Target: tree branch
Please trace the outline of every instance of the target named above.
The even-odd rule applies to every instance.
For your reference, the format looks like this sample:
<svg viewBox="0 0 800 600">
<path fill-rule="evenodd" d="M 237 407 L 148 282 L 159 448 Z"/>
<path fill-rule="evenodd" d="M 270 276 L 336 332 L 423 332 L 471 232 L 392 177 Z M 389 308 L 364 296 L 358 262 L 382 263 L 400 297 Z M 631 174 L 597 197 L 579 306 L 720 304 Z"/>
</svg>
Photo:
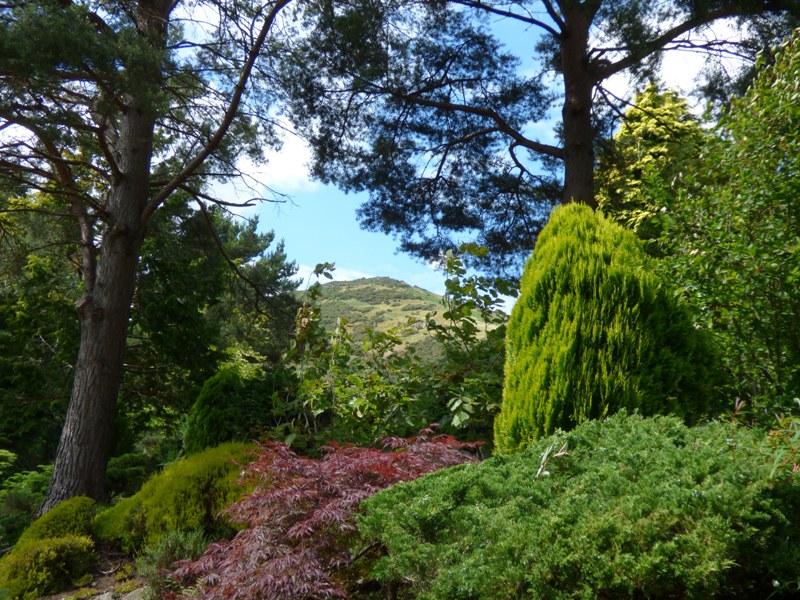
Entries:
<svg viewBox="0 0 800 600">
<path fill-rule="evenodd" d="M 226 111 L 214 134 L 196 156 L 167 184 L 149 201 L 143 212 L 142 224 L 146 224 L 159 205 L 164 202 L 168 196 L 182 185 L 188 178 L 194 174 L 219 146 L 222 142 L 233 122 L 243 98 L 246 87 L 252 71 L 264 45 L 267 36 L 281 10 L 289 4 L 292 0 L 276 0 L 265 20 L 243 66 Z"/>
<path fill-rule="evenodd" d="M 679 36 L 705 24 L 724 18 L 735 16 L 740 13 L 733 6 L 720 8 L 700 15 L 696 15 L 666 31 L 657 37 L 644 43 L 632 50 L 624 57 L 616 62 L 605 64 L 602 68 L 596 69 L 593 74 L 595 84 L 635 65 L 651 54 L 663 49 L 668 43 L 674 40 Z"/>
<path fill-rule="evenodd" d="M 560 36 L 560 32 L 548 24 L 538 19 L 495 7 L 485 3 L 481 0 L 450 0 L 450 3 L 460 5 L 500 16 L 506 17 L 538 27 L 542 29 L 555 37 Z"/>
<path fill-rule="evenodd" d="M 535 152 L 563 160 L 563 149 L 526 138 L 514 128 L 498 113 L 493 109 L 477 107 L 462 104 L 436 101 L 419 96 L 419 92 L 404 94 L 396 91 L 389 94 L 404 101 L 445 111 L 456 111 L 483 117 L 491 120 L 497 125 L 497 129 L 514 139 L 517 144 Z"/>
</svg>

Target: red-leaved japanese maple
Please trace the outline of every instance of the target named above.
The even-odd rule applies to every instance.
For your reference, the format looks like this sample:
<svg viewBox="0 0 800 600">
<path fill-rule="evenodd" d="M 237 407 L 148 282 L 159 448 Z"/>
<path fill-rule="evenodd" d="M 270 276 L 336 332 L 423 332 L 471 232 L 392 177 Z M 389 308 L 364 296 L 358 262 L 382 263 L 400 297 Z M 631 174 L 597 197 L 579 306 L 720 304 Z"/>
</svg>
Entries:
<svg viewBox="0 0 800 600">
<path fill-rule="evenodd" d="M 308 599 L 348 597 L 347 573 L 352 577 L 354 558 L 347 549 L 356 529 L 355 514 L 362 500 L 395 483 L 412 479 L 439 469 L 476 460 L 470 452 L 477 445 L 460 442 L 448 435 L 435 435 L 428 429 L 411 438 L 381 438 L 382 448 L 332 444 L 322 448 L 322 458 L 299 457 L 282 443 L 266 442 L 260 445 L 256 460 L 245 467 L 243 482 L 255 489 L 224 512 L 231 518 L 246 527 L 231 540 L 210 545 L 198 560 L 178 562 L 171 577 L 174 581 L 194 587 L 205 599 Z"/>
</svg>

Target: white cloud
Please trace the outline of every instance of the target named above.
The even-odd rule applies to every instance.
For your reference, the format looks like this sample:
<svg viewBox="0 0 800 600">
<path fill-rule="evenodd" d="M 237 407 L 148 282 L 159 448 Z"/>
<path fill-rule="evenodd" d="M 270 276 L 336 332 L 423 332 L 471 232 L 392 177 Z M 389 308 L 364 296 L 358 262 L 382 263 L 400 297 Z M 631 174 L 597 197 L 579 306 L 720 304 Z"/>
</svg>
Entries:
<svg viewBox="0 0 800 600">
<path fill-rule="evenodd" d="M 320 184 L 310 179 L 308 166 L 311 160 L 311 151 L 306 142 L 302 139 L 291 129 L 285 129 L 282 138 L 282 147 L 278 150 L 272 150 L 267 153 L 267 163 L 258 169 L 259 179 L 275 191 L 282 193 L 290 193 L 296 191 L 314 191 L 320 188 Z"/>
</svg>

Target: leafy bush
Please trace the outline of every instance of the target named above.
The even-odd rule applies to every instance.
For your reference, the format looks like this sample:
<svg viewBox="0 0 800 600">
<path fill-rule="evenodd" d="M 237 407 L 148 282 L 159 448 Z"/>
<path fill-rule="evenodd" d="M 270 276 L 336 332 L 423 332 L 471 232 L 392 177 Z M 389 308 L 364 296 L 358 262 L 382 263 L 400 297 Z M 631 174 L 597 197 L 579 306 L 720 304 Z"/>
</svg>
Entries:
<svg viewBox="0 0 800 600">
<path fill-rule="evenodd" d="M 283 419 L 278 430 L 294 446 L 313 451 L 317 444 L 331 439 L 366 444 L 383 435 L 409 435 L 432 422 L 439 423 L 443 430 L 471 440 L 487 438 L 501 401 L 506 314 L 500 310 L 504 295 L 515 295 L 514 284 L 504 279 L 468 275 L 462 259 L 467 255 L 485 256 L 485 249 L 465 244 L 457 252 L 448 252 L 442 263 L 448 276 L 442 314 L 428 313 L 423 323 L 413 316 L 386 331 L 353 332 L 344 318 L 339 319 L 332 334 L 323 329 L 324 318 L 313 304 L 322 292 L 313 286 L 308 294 L 310 302 L 299 314 L 296 341 L 288 357 L 300 383 L 298 393 L 287 404 L 275 403 L 275 413 Z M 427 339 L 435 349 L 430 358 L 423 357 L 418 344 L 407 343 L 418 336 L 421 329 L 427 329 Z M 318 265 L 317 275 L 329 275 L 330 264 Z"/>
<path fill-rule="evenodd" d="M 54 593 L 79 580 L 94 567 L 96 560 L 93 540 L 88 536 L 66 535 L 61 537 L 41 539 L 29 544 L 17 545 L 14 550 L 0 561 L 0 596 L 5 591 L 11 599 L 30 598 Z"/>
<path fill-rule="evenodd" d="M 665 241 L 673 253 L 662 267 L 680 284 L 721 347 L 724 366 L 732 372 L 735 386 L 730 395 L 746 400 L 751 417 L 763 422 L 772 422 L 774 413 L 795 410 L 794 399 L 800 397 L 800 296 L 797 292 L 800 281 L 800 151 L 800 103 L 797 96 L 797 82 L 800 78 L 800 31 L 776 53 L 774 64 L 763 68 L 749 91 L 733 104 L 719 125 L 717 139 L 706 147 L 699 168 L 698 185 L 686 188 L 672 211 L 668 212 Z"/>
<path fill-rule="evenodd" d="M 474 460 L 465 450 L 476 445 L 461 443 L 448 436 L 434 436 L 428 429 L 412 439 L 388 438 L 382 440 L 386 450 L 335 445 L 322 449 L 324 456 L 319 459 L 299 457 L 281 443 L 266 443 L 260 447 L 257 459 L 246 468 L 245 478 L 255 489 L 225 512 L 246 527 L 231 541 L 210 545 L 200 560 L 182 562 L 173 576 L 177 581 L 200 587 L 204 598 L 248 599 L 311 598 L 347 597 L 346 588 L 355 584 L 359 570 L 358 559 L 369 555 L 369 549 L 351 553 L 347 544 L 354 538 L 356 510 L 361 500 L 396 482 L 409 480 L 437 469 Z"/>
<path fill-rule="evenodd" d="M 250 452 L 251 446 L 239 443 L 228 443 L 189 457 L 168 466 L 160 473 L 154 476 L 134 496 L 122 500 L 115 505 L 97 515 L 94 525 L 95 534 L 101 539 L 114 542 L 130 553 L 140 549 L 146 544 L 153 544 L 168 531 L 189 531 L 200 528 L 213 537 L 223 537 L 231 531 L 225 519 L 219 516 L 220 511 L 236 501 L 244 490 L 237 482 L 242 463 L 251 460 Z"/>
<path fill-rule="evenodd" d="M 624 408 L 647 415 L 672 413 L 692 423 L 716 410 L 709 384 L 713 375 L 712 355 L 704 334 L 694 328 L 686 308 L 653 273 L 648 259 L 634 234 L 585 206 L 574 204 L 555 209 L 547 226 L 542 230 L 521 281 L 521 295 L 514 308 L 508 326 L 504 392 L 502 410 L 495 422 L 495 445 L 502 451 L 514 450 L 558 428 L 569 429 L 586 420 L 600 418 Z"/>
<path fill-rule="evenodd" d="M 574 598 L 765 598 L 800 594 L 800 521 L 800 477 L 770 478 L 770 452 L 763 433 L 720 422 L 689 429 L 673 416 L 645 418 L 621 413 L 602 421 L 588 421 L 574 430 L 540 440 L 523 452 L 497 456 L 482 463 L 456 467 L 386 490 L 365 501 L 360 530 L 367 542 L 379 542 L 386 553 L 372 573 L 399 598 L 451 599 Z"/>
<path fill-rule="evenodd" d="M 272 396 L 277 391 L 290 386 L 290 377 L 287 371 L 276 367 L 272 371 L 265 373 L 260 371 L 248 374 L 243 373 L 241 367 L 229 366 L 222 369 L 215 375 L 205 382 L 188 416 L 188 424 L 184 442 L 185 451 L 189 454 L 233 440 L 246 441 L 256 437 L 273 424 L 272 405 Z"/>
<path fill-rule="evenodd" d="M 12 546 L 17 540 L 23 531 L 32 521 L 36 512 L 43 501 L 49 485 L 52 473 L 52 465 L 39 467 L 39 470 L 19 472 L 8 477 L 0 486 L 0 549 Z"/>
</svg>

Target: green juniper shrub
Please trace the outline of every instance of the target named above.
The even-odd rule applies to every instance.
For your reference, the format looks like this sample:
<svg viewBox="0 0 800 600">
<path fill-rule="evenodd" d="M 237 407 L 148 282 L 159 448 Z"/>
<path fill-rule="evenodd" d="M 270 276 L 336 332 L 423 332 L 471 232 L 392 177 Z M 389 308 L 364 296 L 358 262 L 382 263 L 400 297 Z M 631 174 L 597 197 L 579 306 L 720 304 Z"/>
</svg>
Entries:
<svg viewBox="0 0 800 600">
<path fill-rule="evenodd" d="M 173 564 L 180 560 L 195 560 L 203 553 L 209 541 L 201 528 L 190 531 L 168 531 L 154 543 L 146 546 L 136 560 L 136 568 L 140 575 L 147 581 L 148 589 L 147 593 L 148 597 L 154 600 L 161 598 L 164 592 L 178 592 L 177 586 L 167 577 Z"/>
<path fill-rule="evenodd" d="M 184 442 L 185 452 L 189 454 L 233 440 L 248 441 L 259 436 L 263 431 L 273 425 L 272 404 L 273 394 L 291 386 L 291 376 L 288 371 L 277 366 L 266 372 L 259 369 L 247 369 L 242 366 L 235 365 L 225 367 L 205 382 L 188 416 L 188 424 Z"/>
<path fill-rule="evenodd" d="M 502 409 L 495 423 L 495 444 L 499 451 L 512 451 L 559 428 L 569 429 L 588 419 L 601 418 L 622 408 L 648 415 L 671 413 L 693 422 L 717 409 L 712 390 L 715 361 L 704 333 L 694 328 L 687 309 L 654 272 L 637 236 L 588 207 L 574 204 L 555 209 L 547 226 L 542 231 L 521 280 L 521 292 L 508 324 L 505 375 Z"/>
<path fill-rule="evenodd" d="M 800 521 L 800 477 L 770 478 L 772 452 L 763 432 L 735 424 L 715 422 L 689 429 L 674 416 L 642 417 L 621 412 L 603 421 L 589 420 L 571 431 L 540 440 L 521 452 L 496 456 L 481 463 L 453 467 L 383 491 L 365 501 L 360 526 L 364 547 L 379 543 L 385 552 L 371 574 L 398 598 L 440 599 L 591 598 L 758 598 L 796 597 L 800 590 Z"/>
<path fill-rule="evenodd" d="M 242 465 L 252 459 L 249 445 L 231 442 L 188 457 L 170 465 L 150 479 L 134 496 L 124 499 L 96 516 L 93 530 L 99 539 L 115 543 L 127 551 L 134 552 L 156 541 L 167 532 L 176 530 L 187 531 L 201 528 L 210 536 L 219 540 L 233 531 L 219 513 L 240 497 L 244 490 L 237 481 Z"/>
<path fill-rule="evenodd" d="M 95 563 L 94 544 L 90 536 L 96 503 L 88 497 L 74 497 L 59 504 L 31 524 L 22 534 L 11 552 L 0 560 L 0 589 L 5 588 L 11 598 L 23 598 L 55 592 L 85 576 Z"/>
<path fill-rule="evenodd" d="M 32 544 L 19 545 L 0 561 L 0 598 L 5 593 L 11 600 L 35 598 L 42 595 L 55 593 L 71 584 L 75 584 L 85 579 L 86 575 L 96 564 L 96 558 L 93 541 L 89 536 L 65 535 L 58 537 L 41 539 Z"/>
</svg>

